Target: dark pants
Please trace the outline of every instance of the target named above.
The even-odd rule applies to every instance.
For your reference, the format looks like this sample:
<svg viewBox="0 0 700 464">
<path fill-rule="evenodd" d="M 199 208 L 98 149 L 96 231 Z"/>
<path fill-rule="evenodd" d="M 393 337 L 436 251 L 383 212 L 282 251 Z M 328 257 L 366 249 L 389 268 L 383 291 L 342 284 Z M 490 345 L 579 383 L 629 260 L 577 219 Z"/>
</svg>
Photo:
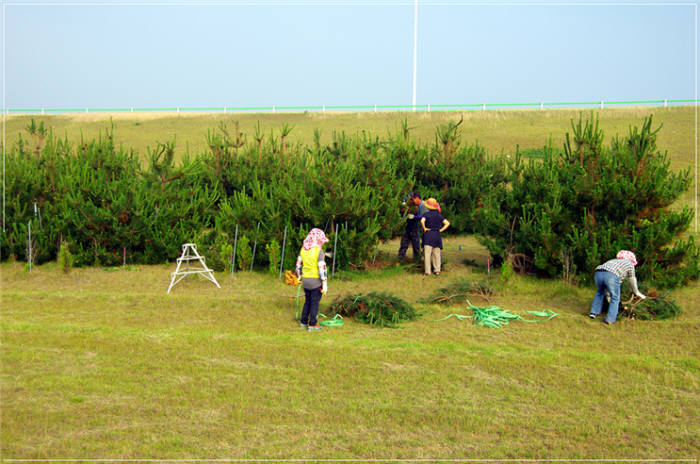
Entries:
<svg viewBox="0 0 700 464">
<path fill-rule="evenodd" d="M 302 324 L 314 326 L 317 324 L 317 318 L 319 310 L 319 304 L 322 296 L 321 287 L 311 290 L 304 289 L 305 295 L 305 302 L 302 310 L 301 319 Z"/>
<path fill-rule="evenodd" d="M 417 262 L 420 258 L 420 239 L 419 232 L 418 228 L 407 228 L 403 234 L 401 238 L 400 247 L 398 252 L 398 256 L 399 260 L 404 260 L 406 257 L 406 255 L 409 245 L 411 245 L 413 250 L 413 260 Z"/>
</svg>

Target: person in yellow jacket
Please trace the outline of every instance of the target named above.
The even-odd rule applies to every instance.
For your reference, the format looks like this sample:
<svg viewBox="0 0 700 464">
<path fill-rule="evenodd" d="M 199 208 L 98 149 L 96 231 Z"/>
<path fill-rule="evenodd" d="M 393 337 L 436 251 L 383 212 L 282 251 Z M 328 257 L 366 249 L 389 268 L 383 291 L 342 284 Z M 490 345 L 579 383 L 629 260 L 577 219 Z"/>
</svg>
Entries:
<svg viewBox="0 0 700 464">
<path fill-rule="evenodd" d="M 314 228 L 309 233 L 305 239 L 296 262 L 296 274 L 301 279 L 305 294 L 305 302 L 302 311 L 300 322 L 300 327 L 305 328 L 310 331 L 321 329 L 317 320 L 319 305 L 322 295 L 327 292 L 327 269 L 325 261 L 325 256 L 322 246 L 329 241 L 322 229 Z"/>
</svg>

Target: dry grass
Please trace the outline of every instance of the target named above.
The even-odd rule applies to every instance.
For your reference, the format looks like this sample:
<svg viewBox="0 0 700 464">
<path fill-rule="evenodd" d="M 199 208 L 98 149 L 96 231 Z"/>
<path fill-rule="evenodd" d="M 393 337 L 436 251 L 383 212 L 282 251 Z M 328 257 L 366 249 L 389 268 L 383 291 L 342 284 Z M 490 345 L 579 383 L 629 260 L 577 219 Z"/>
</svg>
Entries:
<svg viewBox="0 0 700 464">
<path fill-rule="evenodd" d="M 11 146 L 32 118 L 43 122 L 59 136 L 78 142 L 82 134 L 85 138 L 93 138 L 110 125 L 111 118 L 117 142 L 134 149 L 139 155 L 145 155 L 147 147 L 176 138 L 178 156 L 185 153 L 198 154 L 207 150 L 206 141 L 207 130 L 216 129 L 222 121 L 231 129 L 237 121 L 242 132 L 248 135 L 250 143 L 257 122 L 268 136 L 271 130 L 277 134 L 284 123 L 294 127 L 288 139 L 290 143 L 308 144 L 313 141 L 314 129 L 320 129 L 322 143 L 330 143 L 334 130 L 354 134 L 364 130 L 380 137 L 397 131 L 402 120 L 406 117 L 413 138 L 428 143 L 434 143 L 436 127 L 451 120 L 465 119 L 461 129 L 463 143 L 479 142 L 491 154 L 513 153 L 518 145 L 522 148 L 540 148 L 551 139 L 555 147 L 562 147 L 566 132 L 571 130 L 570 122 L 591 113 L 598 115 L 608 143 L 615 134 L 625 135 L 630 126 L 639 126 L 646 115 L 653 114 L 656 123 L 664 125 L 658 140 L 661 150 L 668 150 L 674 168 L 686 168 L 694 165 L 695 147 L 695 107 L 635 107 L 594 110 L 553 109 L 544 111 L 528 110 L 410 113 L 383 112 L 375 113 L 238 113 L 234 114 L 212 113 L 97 113 L 62 115 L 9 115 L 6 121 L 6 143 Z"/>
</svg>

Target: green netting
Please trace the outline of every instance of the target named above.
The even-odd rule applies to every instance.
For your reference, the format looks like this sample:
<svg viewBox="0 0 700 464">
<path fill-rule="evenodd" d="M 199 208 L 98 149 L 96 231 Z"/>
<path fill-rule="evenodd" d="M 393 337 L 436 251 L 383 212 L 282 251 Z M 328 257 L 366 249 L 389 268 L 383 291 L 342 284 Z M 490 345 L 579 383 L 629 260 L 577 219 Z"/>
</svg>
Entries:
<svg viewBox="0 0 700 464">
<path fill-rule="evenodd" d="M 525 322 L 541 322 L 545 320 L 549 320 L 559 315 L 551 310 L 535 311 L 527 311 L 529 314 L 546 319 L 529 320 L 524 318 L 519 315 L 494 305 L 486 307 L 479 307 L 472 304 L 467 300 L 469 307 L 473 312 L 473 316 L 456 314 L 454 313 L 435 321 L 442 321 L 454 317 L 461 320 L 470 318 L 474 320 L 474 325 L 483 326 L 494 328 L 500 328 L 514 320 L 519 320 Z"/>
</svg>

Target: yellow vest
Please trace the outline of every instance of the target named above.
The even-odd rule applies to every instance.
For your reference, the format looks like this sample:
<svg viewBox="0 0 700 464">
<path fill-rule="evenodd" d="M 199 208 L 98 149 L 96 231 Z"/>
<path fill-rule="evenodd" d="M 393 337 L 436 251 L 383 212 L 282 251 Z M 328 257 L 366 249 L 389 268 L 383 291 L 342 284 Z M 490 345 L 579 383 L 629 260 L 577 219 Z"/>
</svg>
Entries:
<svg viewBox="0 0 700 464">
<path fill-rule="evenodd" d="M 317 247 L 312 247 L 311 249 L 307 250 L 302 247 L 300 254 L 302 258 L 302 278 L 320 278 L 318 267 L 318 258 L 321 248 Z"/>
</svg>

